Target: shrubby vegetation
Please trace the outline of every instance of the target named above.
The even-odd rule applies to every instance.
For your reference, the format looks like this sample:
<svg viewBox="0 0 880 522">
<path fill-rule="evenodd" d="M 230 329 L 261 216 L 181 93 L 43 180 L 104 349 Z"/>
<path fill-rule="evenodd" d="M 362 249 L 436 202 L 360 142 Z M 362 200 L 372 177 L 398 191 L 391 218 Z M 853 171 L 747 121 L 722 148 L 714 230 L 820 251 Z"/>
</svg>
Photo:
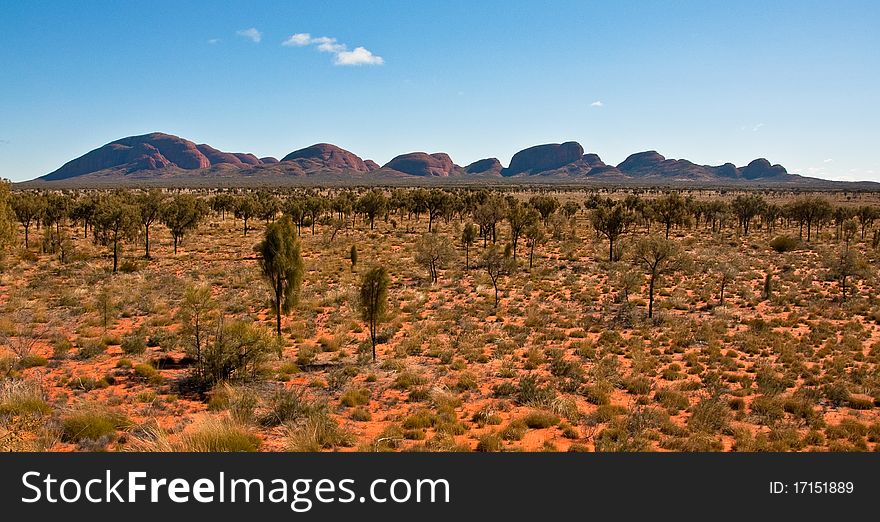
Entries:
<svg viewBox="0 0 880 522">
<path fill-rule="evenodd" d="M 880 259 L 877 197 L 873 194 L 632 190 L 558 187 L 359 188 L 17 191 L 0 185 L 0 276 L 5 287 L 0 318 L 0 449 L 124 449 L 201 451 L 322 450 L 505 451 L 519 450 L 674 451 L 880 450 L 880 359 L 877 263 Z"/>
</svg>

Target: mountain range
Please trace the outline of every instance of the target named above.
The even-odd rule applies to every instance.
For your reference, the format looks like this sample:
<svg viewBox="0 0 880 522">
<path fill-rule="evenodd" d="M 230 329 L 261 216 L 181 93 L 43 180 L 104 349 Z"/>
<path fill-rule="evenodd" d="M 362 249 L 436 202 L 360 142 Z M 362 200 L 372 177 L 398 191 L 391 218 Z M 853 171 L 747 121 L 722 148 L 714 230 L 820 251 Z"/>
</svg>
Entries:
<svg viewBox="0 0 880 522">
<path fill-rule="evenodd" d="M 649 182 L 688 182 L 726 183 L 754 182 L 790 184 L 819 180 L 788 173 L 784 167 L 760 157 L 742 168 L 730 163 L 716 166 L 700 165 L 684 159 L 667 159 L 656 151 L 636 152 L 616 166 L 605 164 L 597 154 L 589 153 L 577 142 L 537 145 L 517 152 L 505 168 L 497 158 L 486 158 L 463 167 L 456 165 L 447 153 L 411 152 L 397 156 L 382 166 L 335 145 L 321 143 L 291 152 L 279 160 L 273 157 L 258 157 L 249 153 L 222 152 L 206 144 L 198 144 L 177 136 L 157 132 L 116 140 L 68 162 L 56 170 L 34 181 L 58 181 L 173 180 L 250 177 L 293 177 L 332 175 L 359 179 L 400 177 L 443 178 L 534 178 L 584 180 L 616 182 L 638 181 Z"/>
</svg>

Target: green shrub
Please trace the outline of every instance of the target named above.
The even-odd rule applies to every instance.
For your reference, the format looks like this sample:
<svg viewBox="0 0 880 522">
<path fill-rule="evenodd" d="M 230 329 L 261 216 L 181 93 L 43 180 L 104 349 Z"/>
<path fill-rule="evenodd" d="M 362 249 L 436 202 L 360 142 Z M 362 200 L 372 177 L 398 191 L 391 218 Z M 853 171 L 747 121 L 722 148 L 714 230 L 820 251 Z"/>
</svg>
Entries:
<svg viewBox="0 0 880 522">
<path fill-rule="evenodd" d="M 179 441 L 175 446 L 175 450 L 190 452 L 253 452 L 258 450 L 261 444 L 261 439 L 246 428 L 229 419 L 222 419 L 212 416 L 203 418 L 186 429 L 181 435 Z"/>
<path fill-rule="evenodd" d="M 44 357 L 39 355 L 31 354 L 23 357 L 18 361 L 18 366 L 22 369 L 28 369 L 28 368 L 44 366 L 48 364 L 48 360 Z"/>
<path fill-rule="evenodd" d="M 44 415 L 51 412 L 51 408 L 45 399 L 43 391 L 38 384 L 28 381 L 5 380 L 0 383 L 0 416 L 7 416 L 28 415 L 32 414 L 39 415 Z"/>
<path fill-rule="evenodd" d="M 403 429 L 425 429 L 433 427 L 437 422 L 437 416 L 428 410 L 420 410 L 405 418 L 402 424 Z"/>
<path fill-rule="evenodd" d="M 729 415 L 729 408 L 724 402 L 716 398 L 704 398 L 693 407 L 693 411 L 687 422 L 689 428 L 700 432 L 709 433 L 715 433 L 727 427 Z"/>
<path fill-rule="evenodd" d="M 782 253 L 797 250 L 800 246 L 800 241 L 787 235 L 783 235 L 777 237 L 770 241 L 771 248 L 777 252 Z"/>
<path fill-rule="evenodd" d="M 503 440 L 514 441 L 518 441 L 523 438 L 528 430 L 528 427 L 522 419 L 515 419 L 508 423 L 508 425 L 501 430 L 499 434 Z"/>
<path fill-rule="evenodd" d="M 557 425 L 560 421 L 559 417 L 550 412 L 545 411 L 535 410 L 528 414 L 522 419 L 526 426 L 531 429 L 542 429 Z"/>
<path fill-rule="evenodd" d="M 155 384 L 162 383 L 163 379 L 159 371 L 150 364 L 143 363 L 134 365 L 134 373 L 137 378 Z"/>
<path fill-rule="evenodd" d="M 299 452 L 316 452 L 325 449 L 332 449 L 338 447 L 351 447 L 355 441 L 353 435 L 339 426 L 337 422 L 324 411 L 316 411 L 309 415 L 305 420 L 290 428 L 288 443 L 288 450 Z"/>
<path fill-rule="evenodd" d="M 371 393 L 369 389 L 365 388 L 359 388 L 355 389 L 350 389 L 343 394 L 340 399 L 340 404 L 345 407 L 352 407 L 365 405 L 369 404 Z"/>
<path fill-rule="evenodd" d="M 105 352 L 108 346 L 101 340 L 85 340 L 80 343 L 76 358 L 80 360 L 85 360 L 90 359 Z"/>
<path fill-rule="evenodd" d="M 501 438 L 498 434 L 492 433 L 488 433 L 480 436 L 476 447 L 476 451 L 481 452 L 497 452 L 502 450 L 503 446 Z"/>
<path fill-rule="evenodd" d="M 61 417 L 61 441 L 78 443 L 85 441 L 97 441 L 101 439 L 112 437 L 119 430 L 130 427 L 131 423 L 123 415 L 111 412 L 96 406 L 86 406 L 68 413 Z"/>
<path fill-rule="evenodd" d="M 121 348 L 124 354 L 129 355 L 141 355 L 146 351 L 147 345 L 146 341 L 143 335 L 140 331 L 135 331 L 123 337 L 121 344 Z"/>
</svg>

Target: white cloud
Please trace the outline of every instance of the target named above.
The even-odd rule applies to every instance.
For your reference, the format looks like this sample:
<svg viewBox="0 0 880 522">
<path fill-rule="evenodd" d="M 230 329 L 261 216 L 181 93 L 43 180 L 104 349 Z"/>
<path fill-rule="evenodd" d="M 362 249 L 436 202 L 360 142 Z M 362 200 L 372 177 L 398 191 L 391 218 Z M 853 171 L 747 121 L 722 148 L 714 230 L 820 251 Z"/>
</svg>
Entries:
<svg viewBox="0 0 880 522">
<path fill-rule="evenodd" d="M 212 45 L 216 44 L 220 42 L 220 39 L 216 38 L 212 38 L 212 39 L 207 40 L 207 43 Z"/>
<path fill-rule="evenodd" d="M 303 46 L 308 45 L 313 42 L 310 33 L 295 33 L 286 39 L 282 44 L 284 46 Z"/>
<path fill-rule="evenodd" d="M 592 107 L 595 107 L 600 108 L 604 106 L 603 102 L 599 100 L 593 102 L 589 105 Z"/>
<path fill-rule="evenodd" d="M 382 57 L 374 55 L 373 53 L 363 47 L 358 47 L 351 51 L 341 51 L 336 54 L 334 63 L 337 65 L 380 65 L 384 63 L 384 59 Z"/>
<path fill-rule="evenodd" d="M 334 64 L 339 65 L 379 65 L 384 64 L 384 59 L 380 56 L 374 55 L 372 52 L 361 46 L 349 51 L 347 45 L 339 42 L 336 38 L 324 36 L 318 37 L 313 37 L 308 33 L 295 33 L 282 42 L 282 46 L 295 47 L 314 46 L 318 51 L 334 54 Z"/>
<path fill-rule="evenodd" d="M 752 130 L 754 132 L 756 132 L 766 125 L 763 123 L 759 123 L 755 125 Z"/>
<path fill-rule="evenodd" d="M 312 43 L 316 45 L 318 50 L 322 52 L 337 53 L 343 52 L 348 48 L 343 44 L 337 43 L 337 39 L 328 37 L 321 37 L 313 39 Z"/>
<path fill-rule="evenodd" d="M 255 43 L 259 43 L 262 38 L 262 33 L 254 27 L 237 31 L 236 34 L 243 37 L 248 39 Z"/>
<path fill-rule="evenodd" d="M 834 161 L 833 158 L 828 158 L 824 160 L 823 159 L 823 163 L 832 163 Z"/>
</svg>

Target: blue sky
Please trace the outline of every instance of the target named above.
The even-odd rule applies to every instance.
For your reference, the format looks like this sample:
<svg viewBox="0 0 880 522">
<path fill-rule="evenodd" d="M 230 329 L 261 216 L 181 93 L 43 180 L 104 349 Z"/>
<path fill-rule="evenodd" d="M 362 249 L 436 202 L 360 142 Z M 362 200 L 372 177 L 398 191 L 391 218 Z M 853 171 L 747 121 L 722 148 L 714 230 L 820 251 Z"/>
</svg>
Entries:
<svg viewBox="0 0 880 522">
<path fill-rule="evenodd" d="M 68 160 L 121 137 L 161 130 L 224 150 L 278 156 L 317 142 L 331 142 L 383 164 L 397 154 L 411 151 L 448 152 L 460 165 L 495 155 L 506 165 L 514 152 L 534 144 L 575 140 L 610 163 L 618 163 L 631 153 L 654 148 L 666 156 L 710 164 L 732 161 L 740 166 L 759 156 L 799 173 L 835 179 L 880 179 L 880 130 L 880 2 L 623 1 L 493 2 L 442 1 L 334 2 L 259 1 L 247 2 L 51 2 L 6 0 L 0 8 L 0 176 L 20 181 L 50 172 Z"/>
</svg>

